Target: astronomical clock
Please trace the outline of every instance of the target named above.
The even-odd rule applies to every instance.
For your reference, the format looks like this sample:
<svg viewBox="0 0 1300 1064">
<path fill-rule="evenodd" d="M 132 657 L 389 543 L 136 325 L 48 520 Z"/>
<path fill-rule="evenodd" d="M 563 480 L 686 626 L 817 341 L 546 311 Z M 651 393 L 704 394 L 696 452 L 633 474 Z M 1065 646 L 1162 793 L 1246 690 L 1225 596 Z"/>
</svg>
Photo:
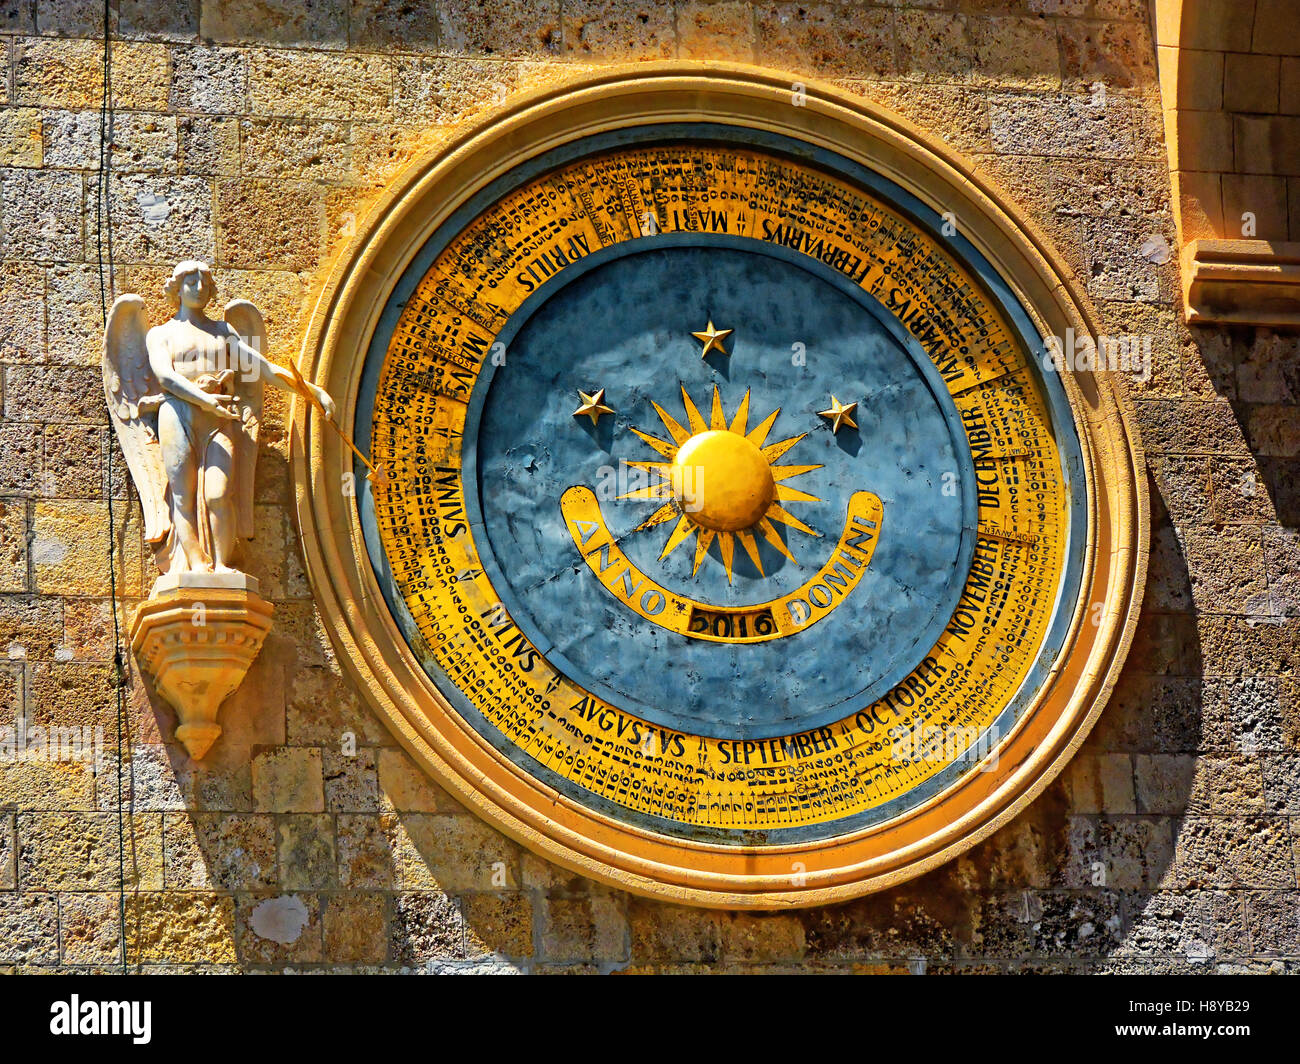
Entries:
<svg viewBox="0 0 1300 1064">
<path fill-rule="evenodd" d="M 372 705 L 426 770 L 481 816 L 552 861 L 623 888 L 692 904 L 773 908 L 835 901 L 884 887 L 938 865 L 1007 822 L 1061 770 L 1100 712 L 1131 635 L 1144 573 L 1146 506 L 1121 382 L 1047 358 L 1051 336 L 1094 333 L 1086 300 L 1047 246 L 967 163 L 904 122 L 836 90 L 764 70 L 667 63 L 615 70 L 510 101 L 404 175 L 341 257 L 307 336 L 303 367 L 338 400 L 355 455 L 305 407 L 297 412 L 294 458 L 308 568 L 337 652 Z"/>
</svg>

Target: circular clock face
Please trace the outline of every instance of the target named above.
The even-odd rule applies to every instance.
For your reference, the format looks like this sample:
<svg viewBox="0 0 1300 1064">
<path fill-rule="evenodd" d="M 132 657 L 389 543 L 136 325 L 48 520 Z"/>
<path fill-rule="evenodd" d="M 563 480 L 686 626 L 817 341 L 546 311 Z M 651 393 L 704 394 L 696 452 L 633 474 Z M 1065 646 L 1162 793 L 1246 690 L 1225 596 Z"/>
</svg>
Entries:
<svg viewBox="0 0 1300 1064">
<path fill-rule="evenodd" d="M 918 809 L 968 774 L 987 770 L 1050 676 L 1079 605 L 1087 515 L 1083 451 L 1061 378 L 1043 367 L 1043 346 L 1025 310 L 952 220 L 859 163 L 786 135 L 719 123 L 660 123 L 587 135 L 519 162 L 467 200 L 432 232 L 391 290 L 369 349 L 357 402 L 358 443 L 385 472 L 358 499 L 367 552 L 387 607 L 430 683 L 469 730 L 520 773 L 604 822 L 652 836 L 735 849 L 817 843 L 880 825 Z"/>
<path fill-rule="evenodd" d="M 976 170 L 891 115 L 834 88 L 731 64 L 641 63 L 546 86 L 508 102 L 411 167 L 383 192 L 325 280 L 304 339 L 303 370 L 339 400 L 338 431 L 297 406 L 291 448 L 305 561 L 322 620 L 362 695 L 419 764 L 470 809 L 530 849 L 572 870 L 639 893 L 725 908 L 822 904 L 882 888 L 939 865 L 1006 823 L 1058 774 L 1098 718 L 1132 637 L 1145 569 L 1147 509 L 1124 391 L 1107 374 L 1046 359 L 1044 338 L 1094 335 L 1086 304 L 1042 240 L 1017 223 Z"/>
</svg>

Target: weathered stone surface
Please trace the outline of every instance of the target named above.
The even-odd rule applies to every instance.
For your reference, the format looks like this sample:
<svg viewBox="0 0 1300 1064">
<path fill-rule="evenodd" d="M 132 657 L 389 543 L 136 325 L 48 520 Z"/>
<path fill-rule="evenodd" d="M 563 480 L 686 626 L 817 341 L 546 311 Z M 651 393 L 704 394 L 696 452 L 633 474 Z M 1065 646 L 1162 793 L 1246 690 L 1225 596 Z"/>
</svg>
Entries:
<svg viewBox="0 0 1300 1064">
<path fill-rule="evenodd" d="M 324 954 L 331 962 L 338 964 L 381 964 L 388 958 L 388 931 L 387 924 L 388 898 L 382 894 L 332 894 L 325 897 L 323 918 Z"/>
<path fill-rule="evenodd" d="M 172 54 L 172 76 L 169 99 L 171 106 L 178 111 L 199 111 L 212 114 L 238 114 L 248 109 L 248 55 L 239 49 L 214 47 L 175 49 Z"/>
<path fill-rule="evenodd" d="M 348 126 L 339 122 L 246 119 L 240 122 L 240 139 L 242 154 L 241 173 L 247 176 L 272 177 L 292 175 L 298 179 L 337 180 L 348 174 L 351 168 L 351 149 Z M 275 261 L 269 256 L 262 261 Z"/>
<path fill-rule="evenodd" d="M 1240 956 L 1247 951 L 1245 916 L 1242 896 L 1205 890 L 1183 893 L 1141 893 L 1127 896 L 1126 905 L 1129 934 L 1118 953 L 1127 956 L 1149 954 L 1178 956 L 1191 962 L 1203 964 L 1219 956 Z"/>
<path fill-rule="evenodd" d="M 435 51 L 440 44 L 439 23 L 437 6 L 414 0 L 352 0 L 348 22 L 349 40 L 352 47 L 369 51 Z"/>
<path fill-rule="evenodd" d="M 102 357 L 102 341 L 97 335 L 102 325 L 102 309 L 99 272 L 96 267 L 77 264 L 54 266 L 47 271 L 45 300 L 48 319 L 48 343 L 45 361 L 84 366 L 98 366 Z"/>
<path fill-rule="evenodd" d="M 159 962 L 219 964 L 235 962 L 235 901 L 232 897 L 204 894 L 151 892 L 131 895 L 128 899 L 127 926 L 128 959 L 141 962 Z"/>
<path fill-rule="evenodd" d="M 17 263 L 1 263 L 0 268 L 0 357 L 5 362 L 33 362 L 42 358 L 45 336 L 45 316 L 42 310 L 45 294 L 45 272 L 40 266 Z"/>
<path fill-rule="evenodd" d="M 272 816 L 262 814 L 186 813 L 177 812 L 164 815 L 165 885 L 168 890 L 225 891 L 266 890 L 278 885 L 275 825 Z"/>
<path fill-rule="evenodd" d="M 0 167 L 40 167 L 42 163 L 42 150 L 41 111 L 36 108 L 12 108 L 0 110 Z"/>
<path fill-rule="evenodd" d="M 184 171 L 198 175 L 233 176 L 238 175 L 240 163 L 239 129 L 238 120 L 232 117 L 186 116 L 178 117 L 178 155 L 180 166 Z"/>
<path fill-rule="evenodd" d="M 1215 529 L 1187 528 L 1182 539 L 1185 549 L 1194 600 L 1199 607 L 1207 611 L 1256 614 L 1275 612 L 1263 607 L 1267 584 L 1264 572 L 1262 543 L 1258 526 L 1232 527 Z"/>
<path fill-rule="evenodd" d="M 21 592 L 28 589 L 27 508 L 25 503 L 20 500 L 0 501 L 0 592 Z"/>
<path fill-rule="evenodd" d="M 513 958 L 524 958 L 533 956 L 533 910 L 530 898 L 523 893 L 489 894 L 466 894 L 460 901 L 465 932 L 467 956 L 504 955 Z"/>
<path fill-rule="evenodd" d="M 17 103 L 52 108 L 99 108 L 103 95 L 103 51 L 101 42 L 92 39 L 66 40 L 28 38 L 17 43 L 14 56 L 14 98 Z M 169 50 L 165 45 L 152 43 L 116 42 L 112 51 L 112 75 L 115 105 L 123 108 L 159 111 L 166 111 L 169 85 Z"/>
<path fill-rule="evenodd" d="M 992 141 L 996 151 L 1051 157 L 1069 156 L 1089 158 L 1132 159 L 1137 151 L 1137 116 L 1129 106 L 1115 102 L 1101 106 L 1091 95 L 1048 94 L 1044 95 L 994 95 L 989 101 Z"/>
<path fill-rule="evenodd" d="M 200 3 L 157 4 L 149 0 L 120 0 L 117 10 L 117 32 L 127 38 L 144 38 L 183 42 L 192 41 L 198 36 Z"/>
<path fill-rule="evenodd" d="M 97 894 L 65 894 L 60 897 L 60 957 L 63 964 L 112 964 L 120 961 L 121 954 L 121 895 L 113 893 Z"/>
<path fill-rule="evenodd" d="M 92 810 L 96 809 L 95 778 L 92 766 L 81 762 L 39 760 L 0 762 L 0 785 L 9 802 L 23 810 L 33 812 L 57 810 L 64 815 L 71 811 Z"/>
<path fill-rule="evenodd" d="M 390 938 L 390 954 L 393 962 L 405 966 L 426 964 L 431 961 L 464 958 L 465 952 L 463 921 L 459 906 L 452 898 L 437 892 L 398 893 L 393 899 Z"/>
<path fill-rule="evenodd" d="M 713 911 L 670 906 L 638 899 L 629 899 L 630 954 L 640 961 L 650 963 L 673 962 L 710 963 L 719 961 L 721 954 L 721 916 Z"/>
<path fill-rule="evenodd" d="M 701 1 L 676 4 L 677 24 L 678 56 L 684 59 L 713 59 L 751 56 L 756 38 L 754 21 L 750 6 L 746 3 L 723 0 L 716 2 Z"/>
<path fill-rule="evenodd" d="M 272 117 L 323 119 L 360 119 L 385 117 L 391 106 L 392 63 L 387 57 L 375 55 L 331 55 L 320 53 L 283 51 L 252 52 L 249 78 L 251 107 L 254 114 Z"/>
<path fill-rule="evenodd" d="M 323 959 L 323 937 L 320 897 L 312 894 L 282 894 L 255 893 L 237 895 L 236 900 L 236 938 L 240 956 L 246 964 L 277 965 L 318 962 Z"/>
<path fill-rule="evenodd" d="M 972 45 L 971 72 L 975 81 L 999 86 L 1020 85 L 1037 89 L 1054 89 L 1060 86 L 1060 71 L 1057 37 L 1054 24 L 1035 18 L 995 17 L 968 20 L 968 34 Z"/>
<path fill-rule="evenodd" d="M 1154 50 L 1145 26 L 1112 22 L 1067 21 L 1061 24 L 1059 34 L 1063 72 L 1067 85 L 1080 83 L 1085 86 L 1101 83 L 1112 89 L 1130 89 L 1153 82 L 1154 76 Z"/>
<path fill-rule="evenodd" d="M 254 6 L 234 0 L 203 0 L 199 32 L 203 38 L 221 42 L 237 42 L 259 45 L 289 45 L 307 48 L 342 48 L 347 42 L 348 0 L 319 0 L 310 4 L 296 3 L 291 0 L 260 0 Z"/>
<path fill-rule="evenodd" d="M 22 894 L 5 892 L 0 894 L 0 961 L 6 963 L 29 964 L 53 964 L 58 962 L 58 917 L 56 896 L 52 894 L 27 892 Z"/>
<path fill-rule="evenodd" d="M 47 425 L 44 435 L 42 493 L 49 496 L 76 499 L 103 498 L 104 463 L 103 458 L 107 443 L 104 430 L 96 426 L 72 425 Z"/>
<path fill-rule="evenodd" d="M 427 120 L 447 122 L 457 115 L 475 111 L 504 99 L 519 82 L 521 67 L 514 62 L 475 63 L 455 58 L 396 59 L 394 110 L 402 119 L 410 121 Z M 364 174 L 373 172 L 373 168 L 362 166 L 358 171 Z"/>
<path fill-rule="evenodd" d="M 337 817 L 338 877 L 340 886 L 346 890 L 383 890 L 396 881 L 394 848 L 388 833 L 396 829 L 397 817 L 389 815 L 382 816 L 344 814 Z"/>
<path fill-rule="evenodd" d="M 336 860 L 332 817 L 325 815 L 293 815 L 280 818 L 277 828 L 280 880 L 285 889 L 298 891 L 328 889 L 335 885 L 336 873 Z"/>
<path fill-rule="evenodd" d="M 0 891 L 13 891 L 17 883 L 16 862 L 15 858 L 16 852 L 15 815 L 12 813 L 0 814 Z"/>
<path fill-rule="evenodd" d="M 540 956 L 549 961 L 618 961 L 628 959 L 628 931 L 623 899 L 608 892 L 599 890 L 571 898 L 549 898 L 543 910 L 541 927 Z"/>
<path fill-rule="evenodd" d="M 1190 816 L 1183 819 L 1177 829 L 1174 858 L 1162 886 L 1183 889 L 1208 888 L 1239 889 L 1244 887 L 1283 888 L 1294 885 L 1295 864 L 1286 820 L 1268 817 L 1224 817 Z"/>
<path fill-rule="evenodd" d="M 119 887 L 118 842 L 119 825 L 117 813 L 19 813 L 17 820 L 18 848 L 18 880 L 22 890 L 80 891 L 111 890 Z M 139 814 L 124 825 L 127 861 L 125 871 L 129 887 L 136 889 L 158 889 L 162 884 L 162 846 L 160 817 L 154 814 Z"/>
<path fill-rule="evenodd" d="M 1066 866 L 1065 885 L 1082 889 L 1100 887 L 1123 890 L 1154 888 L 1173 856 L 1172 821 L 1164 817 L 1101 817 L 1071 817 L 1069 830 L 1071 858 Z"/>
<path fill-rule="evenodd" d="M 110 590 L 108 519 L 107 504 L 102 502 L 40 501 L 35 504 L 31 552 L 37 591 L 43 594 L 106 595 Z M 121 531 L 117 538 L 118 587 L 127 594 L 140 594 L 142 581 L 141 529 L 138 519 L 119 510 L 117 514 Z"/>
<path fill-rule="evenodd" d="M 99 370 L 86 367 L 44 366 L 11 366 L 5 368 L 4 414 L 9 432 L 32 431 L 35 439 L 40 440 L 40 423 L 59 422 L 86 422 L 102 424 L 107 422 L 107 412 L 102 403 L 102 376 Z M 98 395 L 94 389 L 97 383 L 101 391 Z"/>
<path fill-rule="evenodd" d="M 1122 939 L 1119 895 L 1107 890 L 1095 890 L 1087 893 L 1056 891 L 1039 893 L 1031 904 L 1033 943 L 1033 954 L 1105 954 L 1120 944 Z"/>
<path fill-rule="evenodd" d="M 459 803 L 421 771 L 403 749 L 381 749 L 378 753 L 378 780 L 384 806 L 400 812 L 457 812 L 461 810 Z"/>
<path fill-rule="evenodd" d="M 1246 896 L 1247 924 L 1251 953 L 1258 955 L 1279 954 L 1293 956 L 1300 952 L 1300 891 L 1284 891 L 1252 892 Z"/>
<path fill-rule="evenodd" d="M 118 169 L 133 171 L 172 171 L 176 170 L 177 122 L 176 116 L 128 112 L 114 118 L 112 141 L 112 165 Z M 44 146 L 44 163 L 45 167 L 97 170 L 99 166 L 101 116 L 98 111 L 54 111 L 45 113 L 43 124 Z"/>
<path fill-rule="evenodd" d="M 899 72 L 905 76 L 918 79 L 963 81 L 970 77 L 974 51 L 968 31 L 968 21 L 965 15 L 923 10 L 906 9 L 895 15 Z"/>
<path fill-rule="evenodd" d="M 466 0 L 454 6 L 440 9 L 441 46 L 450 53 L 489 56 L 546 56 L 559 51 L 561 32 L 558 0 L 531 2 L 527 0 Z"/>
<path fill-rule="evenodd" d="M 150 174 L 113 174 L 109 182 L 116 253 L 122 260 L 170 265 L 187 258 L 213 259 L 215 248 L 212 211 L 212 185 L 207 179 L 196 176 L 169 176 Z M 87 239 L 92 245 L 99 239 L 95 209 L 101 180 L 96 176 L 87 179 L 85 208 Z"/>
<path fill-rule="evenodd" d="M 755 12 L 757 31 L 756 58 L 766 65 L 798 71 L 805 70 L 820 76 L 855 78 L 884 76 L 894 71 L 894 13 L 885 10 L 854 5 L 777 3 L 757 6 Z"/>
<path fill-rule="evenodd" d="M 217 188 L 218 244 L 218 262 L 224 266 L 253 268 L 269 262 L 292 270 L 307 270 L 315 266 L 319 255 L 324 221 L 321 196 L 317 186 L 311 184 L 244 180 L 221 180 Z"/>
<path fill-rule="evenodd" d="M 1189 812 L 1227 814 L 1258 814 L 1264 812 L 1260 762 L 1254 757 L 1220 758 L 1197 758 L 1186 755 L 1141 755 L 1134 759 L 1139 804 L 1142 812 L 1177 814 L 1185 810 Z"/>
<path fill-rule="evenodd" d="M 259 810 L 278 813 L 293 812 L 321 812 L 324 808 L 322 754 L 319 749 L 285 747 L 257 754 L 253 759 L 252 773 L 254 797 Z"/>
<path fill-rule="evenodd" d="M 939 83 L 852 81 L 845 86 L 923 126 L 944 128 L 944 141 L 958 149 L 970 153 L 991 151 L 990 110 L 985 99 L 952 85 Z"/>
<path fill-rule="evenodd" d="M 371 744 L 387 742 L 389 737 L 382 725 L 361 704 L 357 692 L 339 676 L 324 668 L 297 668 L 288 696 L 286 729 L 289 741 L 299 745 L 322 744 L 339 748 L 347 742 Z"/>
<path fill-rule="evenodd" d="M 1063 777 L 1073 812 L 1083 813 L 1126 813 L 1135 811 L 1133 761 L 1125 754 L 1095 754 L 1090 751 L 1082 751 L 1071 763 Z"/>
<path fill-rule="evenodd" d="M 408 814 L 398 818 L 382 817 L 398 884 L 411 889 L 440 889 L 450 892 L 514 889 L 518 886 L 518 853 L 515 845 L 474 817 L 467 815 Z"/>
<path fill-rule="evenodd" d="M 562 19 L 563 51 L 567 54 L 582 57 L 613 59 L 671 58 L 676 48 L 673 12 L 668 6 L 652 3 L 599 3 L 581 0 L 576 3 L 565 3 Z"/>
<path fill-rule="evenodd" d="M 0 212 L 5 222 L 0 238 L 0 254 L 7 258 L 46 262 L 80 259 L 83 253 L 82 230 L 82 180 L 79 174 L 22 169 L 0 170 Z"/>
</svg>

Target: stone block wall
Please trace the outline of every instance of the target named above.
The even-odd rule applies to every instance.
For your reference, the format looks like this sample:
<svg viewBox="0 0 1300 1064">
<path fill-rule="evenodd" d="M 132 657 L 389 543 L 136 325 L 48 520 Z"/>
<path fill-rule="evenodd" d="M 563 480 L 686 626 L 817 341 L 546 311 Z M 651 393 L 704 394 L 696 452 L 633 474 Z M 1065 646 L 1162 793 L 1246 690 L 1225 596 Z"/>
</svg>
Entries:
<svg viewBox="0 0 1300 1064">
<path fill-rule="evenodd" d="M 153 576 L 122 462 L 107 428 L 98 364 L 101 329 L 98 134 L 103 72 L 102 8 L 85 0 L 4 0 L 0 27 L 0 726 L 103 728 L 102 763 L 0 756 L 0 968 L 115 970 L 124 944 L 132 970 L 384 969 L 949 971 L 1274 971 L 1299 963 L 1300 703 L 1300 348 L 1295 337 L 1182 326 L 1167 164 L 1147 0 L 929 0 L 644 4 L 571 0 L 318 0 L 121 0 L 113 6 L 112 289 L 144 293 L 157 320 L 162 279 L 180 257 L 209 259 L 222 296 L 251 298 L 266 312 L 274 357 L 294 356 L 311 291 L 375 193 L 412 155 L 514 89 L 615 60 L 728 57 L 827 79 L 896 110 L 976 161 L 1081 278 L 1108 331 L 1154 337 L 1151 373 L 1130 383 L 1149 458 L 1153 527 L 1150 582 L 1136 643 L 1111 705 L 1067 773 L 1009 827 L 956 861 L 906 886 L 838 907 L 773 915 L 681 910 L 609 890 L 542 862 L 477 820 L 418 771 L 352 689 L 318 624 L 296 542 L 281 396 L 270 392 L 257 490 L 258 537 L 250 568 L 276 606 L 276 627 L 244 686 L 222 713 L 227 734 L 197 766 L 171 740 L 175 717 L 132 670 L 118 746 L 108 548 L 113 538 L 122 624 Z"/>
</svg>

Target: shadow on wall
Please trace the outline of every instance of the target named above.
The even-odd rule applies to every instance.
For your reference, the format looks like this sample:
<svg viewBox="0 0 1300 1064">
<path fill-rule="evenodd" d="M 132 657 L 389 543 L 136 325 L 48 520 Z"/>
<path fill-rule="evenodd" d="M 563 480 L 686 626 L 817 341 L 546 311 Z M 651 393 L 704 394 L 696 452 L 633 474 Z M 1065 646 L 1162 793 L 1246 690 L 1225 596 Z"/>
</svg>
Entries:
<svg viewBox="0 0 1300 1064">
<path fill-rule="evenodd" d="M 1235 961 L 1255 971 L 1294 949 L 1294 858 L 1287 813 L 1294 809 L 1295 749 L 1300 729 L 1294 675 L 1300 563 L 1300 341 L 1262 329 L 1180 329 L 1182 386 L 1134 401 L 1148 457 L 1152 534 L 1148 587 L 1136 637 L 1114 695 L 1084 747 L 1055 784 L 1012 824 L 950 865 L 899 889 L 804 917 L 809 956 L 858 958 L 913 956 L 910 970 L 1208 971 Z"/>
<path fill-rule="evenodd" d="M 1189 959 L 1213 956 L 1215 915 L 1182 898 L 1169 906 L 1160 894 L 1176 876 L 1179 823 L 1191 793 L 1195 753 L 1200 748 L 1205 694 L 1199 643 L 1191 608 L 1190 578 L 1157 487 L 1152 485 L 1153 552 L 1147 596 L 1127 664 L 1108 705 L 1083 747 L 1058 779 L 1012 823 L 952 863 L 899 888 L 815 914 L 807 920 L 809 952 L 822 956 L 873 956 L 907 959 L 910 971 L 1036 971 L 1125 969 L 1127 958 L 1146 962 L 1155 954 Z"/>
</svg>

